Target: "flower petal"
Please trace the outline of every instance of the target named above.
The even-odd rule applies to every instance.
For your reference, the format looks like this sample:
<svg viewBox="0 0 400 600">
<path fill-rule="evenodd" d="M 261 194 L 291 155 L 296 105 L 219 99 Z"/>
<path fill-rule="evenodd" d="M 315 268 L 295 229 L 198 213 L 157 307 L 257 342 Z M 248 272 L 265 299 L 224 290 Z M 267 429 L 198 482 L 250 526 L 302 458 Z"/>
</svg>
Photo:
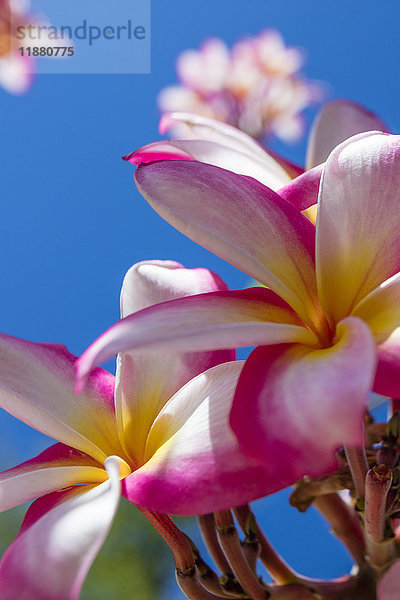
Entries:
<svg viewBox="0 0 400 600">
<path fill-rule="evenodd" d="M 332 150 L 338 145 L 345 140 L 356 134 L 376 130 L 385 132 L 389 132 L 385 124 L 374 114 L 358 104 L 344 100 L 337 100 L 325 104 L 317 116 L 312 127 L 309 138 L 306 162 L 307 170 L 326 161 Z"/>
<path fill-rule="evenodd" d="M 368 324 L 374 335 L 376 342 L 380 343 L 387 339 L 400 324 L 400 272 L 384 282 L 377 288 L 371 292 L 356 305 L 352 312 L 353 315 L 362 319 Z"/>
<path fill-rule="evenodd" d="M 50 494 L 35 502 L 28 511 L 20 532 L 3 557 L 0 567 L 0 600 L 12 600 L 26 598 L 30 600 L 77 600 L 85 577 L 108 533 L 119 505 L 121 493 L 120 470 L 120 460 L 116 457 L 108 457 L 105 465 L 109 476 L 109 480 L 97 486 L 78 486 L 60 493 Z"/>
<path fill-rule="evenodd" d="M 294 206 L 301 211 L 306 209 L 318 202 L 318 197 L 323 164 L 305 172 L 294 179 L 289 184 L 278 190 L 278 194 Z"/>
<path fill-rule="evenodd" d="M 172 112 L 174 113 L 164 114 L 160 122 L 160 133 L 165 133 L 170 129 L 178 125 L 180 131 L 184 131 L 185 135 L 188 139 L 200 139 L 206 141 L 211 141 L 247 154 L 254 159 L 256 156 L 260 159 L 269 163 L 269 169 L 279 171 L 283 170 L 289 178 L 299 176 L 304 170 L 297 165 L 270 151 L 267 152 L 262 145 L 255 141 L 253 137 L 234 127 L 220 121 L 197 114 L 184 112 Z"/>
<path fill-rule="evenodd" d="M 0 473 L 0 511 L 4 511 L 10 508 L 52 492 L 74 485 L 86 483 L 101 483 L 107 479 L 107 474 L 103 466 L 92 458 L 81 452 L 63 444 L 55 444 L 34 458 L 6 471 Z"/>
<path fill-rule="evenodd" d="M 191 140 L 185 141 L 175 140 L 152 143 L 123 158 L 136 165 L 167 159 L 186 160 L 195 160 L 226 169 L 236 173 L 253 177 L 265 185 L 275 190 L 290 182 L 290 178 L 286 171 L 275 161 L 266 154 L 267 159 L 256 154 L 251 155 L 231 147 L 225 146 L 218 143 L 202 140 Z"/>
<path fill-rule="evenodd" d="M 164 114 L 161 119 L 159 129 L 162 134 L 178 124 L 186 127 L 189 139 L 199 139 L 207 141 L 215 142 L 222 145 L 250 155 L 255 155 L 268 160 L 269 156 L 265 151 L 262 146 L 255 141 L 251 136 L 236 128 L 220 121 L 192 113 L 178 112 Z"/>
<path fill-rule="evenodd" d="M 316 350 L 300 345 L 281 345 L 257 348 L 248 359 L 238 383 L 231 414 L 231 425 L 243 448 L 250 455 L 264 460 L 272 478 L 285 476 L 289 485 L 305 475 L 319 476 L 335 464 L 334 451 L 343 444 L 356 446 L 362 442 L 362 421 L 375 370 L 375 344 L 367 326 L 359 319 L 350 317 L 339 323 L 336 342 L 332 347 Z"/>
<path fill-rule="evenodd" d="M 187 352 L 183 354 L 169 351 L 161 354 L 134 352 L 120 354 L 118 358 L 116 382 L 116 411 L 121 440 L 131 460 L 137 464 L 142 464 L 144 448 L 149 429 L 155 417 L 166 402 L 181 387 L 194 376 L 215 365 L 235 358 L 235 350 L 220 350 L 215 352 Z M 171 261 L 144 261 L 133 266 L 125 276 L 121 294 L 121 315 L 125 317 L 148 306 L 172 299 L 207 292 L 227 290 L 227 286 L 217 275 L 206 269 L 185 269 L 181 264 Z"/>
<path fill-rule="evenodd" d="M 88 386 L 83 395 L 79 397 L 74 394 L 74 364 L 76 357 L 69 353 L 65 347 L 60 345 L 35 343 L 0 334 L 0 407 L 4 409 L 17 418 L 45 434 L 86 453 L 102 463 L 107 456 L 114 453 L 123 456 L 123 452 L 119 444 L 113 402 L 114 386 L 114 377 L 105 371 L 98 369 L 92 373 Z"/>
<path fill-rule="evenodd" d="M 400 560 L 397 560 L 388 568 L 379 580 L 377 586 L 377 600 L 398 600 L 399 596 L 400 565 Z"/>
<path fill-rule="evenodd" d="M 376 393 L 393 398 L 400 398 L 400 328 L 397 328 L 387 340 L 378 347 L 378 362 L 373 390 Z"/>
<path fill-rule="evenodd" d="M 157 350 L 176 352 L 214 350 L 251 345 L 297 341 L 312 345 L 317 343 L 314 334 L 303 326 L 302 322 L 293 310 L 272 291 L 261 288 L 251 288 L 247 290 L 219 292 L 196 295 L 159 304 L 136 313 L 118 322 L 95 341 L 85 352 L 76 363 L 77 375 L 77 390 L 81 390 L 87 375 L 96 363 L 106 360 L 117 353 L 140 348 L 141 353 Z"/>
<path fill-rule="evenodd" d="M 314 227 L 302 214 L 272 191 L 253 179 L 212 166 L 196 162 L 162 161 L 157 163 L 139 166 L 135 174 L 139 189 L 150 204 L 161 216 L 186 235 L 272 289 L 284 298 L 308 324 L 312 321 L 319 323 L 321 318 L 316 297 L 314 261 Z"/>
<path fill-rule="evenodd" d="M 151 162 L 167 159 L 186 160 L 197 160 L 190 151 L 190 145 L 194 143 L 189 141 L 189 147 L 187 146 L 188 142 L 177 140 L 163 140 L 148 144 L 124 156 L 123 159 L 134 165 L 145 164 Z M 195 152 L 196 145 L 194 145 L 194 150 Z"/>
<path fill-rule="evenodd" d="M 148 260 L 137 263 L 131 267 L 125 275 L 121 292 L 121 317 L 125 318 L 135 312 L 162 302 L 169 300 L 202 293 L 218 291 L 228 291 L 228 286 L 216 273 L 204 268 L 198 268 L 188 269 L 178 262 L 167 260 Z"/>
<path fill-rule="evenodd" d="M 243 362 L 230 362 L 210 369 L 189 382 L 167 403 L 155 421 L 149 435 L 146 450 L 148 460 L 145 465 L 124 480 L 124 494 L 130 501 L 155 511 L 185 515 L 207 513 L 246 503 L 277 489 L 271 487 L 262 464 L 244 455 L 239 449 L 237 440 L 229 425 L 229 414 L 237 380 L 243 366 Z"/>
<path fill-rule="evenodd" d="M 336 322 L 348 315 L 355 306 L 369 293 L 400 270 L 400 137 L 376 133 L 364 133 L 347 140 L 332 152 L 325 165 L 320 192 L 317 223 L 317 278 L 321 302 L 327 314 Z"/>
</svg>

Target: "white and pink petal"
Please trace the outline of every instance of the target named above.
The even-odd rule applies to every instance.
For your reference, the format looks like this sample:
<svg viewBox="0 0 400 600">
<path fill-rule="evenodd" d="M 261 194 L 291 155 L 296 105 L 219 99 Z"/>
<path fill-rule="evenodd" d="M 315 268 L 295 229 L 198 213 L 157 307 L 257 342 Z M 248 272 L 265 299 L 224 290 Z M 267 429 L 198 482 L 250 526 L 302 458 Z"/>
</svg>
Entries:
<svg viewBox="0 0 400 600">
<path fill-rule="evenodd" d="M 136 165 L 168 159 L 183 160 L 195 160 L 226 169 L 235 173 L 253 177 L 270 188 L 276 190 L 289 182 L 290 178 L 286 171 L 275 161 L 267 160 L 257 154 L 249 154 L 240 150 L 211 141 L 201 140 L 167 140 L 150 144 L 128 155 L 124 159 Z"/>
<path fill-rule="evenodd" d="M 202 293 L 228 290 L 226 283 L 215 273 L 205 268 L 186 268 L 179 262 L 168 260 L 148 260 L 137 263 L 131 267 L 125 275 L 121 292 L 121 318 L 126 317 L 133 313 L 153 305 L 169 300 Z"/>
<path fill-rule="evenodd" d="M 78 600 L 85 577 L 108 533 L 119 505 L 121 494 L 120 469 L 120 460 L 116 457 L 107 457 L 105 465 L 110 479 L 97 486 L 77 486 L 59 493 L 53 493 L 36 501 L 29 509 L 19 534 L 4 555 L 0 564 L 0 600 L 12 600 L 26 598 L 30 600 Z"/>
<path fill-rule="evenodd" d="M 165 406 L 156 419 L 149 434 L 146 451 L 147 462 L 123 481 L 123 494 L 132 502 L 154 511 L 184 515 L 202 514 L 243 504 L 279 489 L 281 481 L 268 481 L 262 462 L 246 457 L 239 448 L 238 442 L 229 425 L 229 414 L 236 384 L 244 362 L 232 362 L 214 367 L 187 383 Z"/>
<path fill-rule="evenodd" d="M 374 384 L 373 391 L 379 394 L 393 398 L 400 398 L 400 328 L 397 328 L 387 340 L 378 346 L 378 361 Z"/>
<path fill-rule="evenodd" d="M 300 211 L 302 211 L 318 203 L 319 190 L 323 166 L 324 165 L 319 165 L 298 176 L 286 185 L 278 190 L 278 194 Z"/>
<path fill-rule="evenodd" d="M 264 288 L 251 288 L 245 290 L 208 293 L 177 299 L 150 307 L 120 320 L 94 342 L 77 361 L 77 391 L 81 390 L 88 374 L 96 363 L 106 360 L 117 353 L 140 349 L 141 354 L 154 351 L 195 352 L 210 350 L 223 350 L 227 348 L 298 341 L 305 344 L 318 345 L 318 340 L 289 306 L 273 292 Z"/>
<path fill-rule="evenodd" d="M 87 455 L 66 445 L 58 443 L 50 447 L 36 457 L 17 466 L 0 473 L 0 512 L 21 504 L 30 501 L 47 494 L 75 485 L 94 483 L 101 483 L 108 479 L 103 465 Z"/>
<path fill-rule="evenodd" d="M 164 133 L 176 125 L 186 128 L 188 139 L 198 139 L 217 143 L 229 148 L 232 148 L 240 152 L 246 153 L 252 156 L 257 156 L 261 159 L 271 162 L 272 167 L 274 160 L 269 156 L 261 145 L 257 142 L 251 136 L 236 128 L 220 121 L 192 113 L 178 112 L 171 112 L 163 115 L 160 122 L 160 132 Z"/>
<path fill-rule="evenodd" d="M 367 396 L 372 386 L 375 372 L 376 356 L 375 343 L 367 326 L 359 319 L 350 316 L 339 324 L 334 345 L 324 349 L 313 349 L 300 344 L 280 345 L 257 348 L 248 359 L 239 380 L 231 414 L 231 425 L 244 451 L 250 455 L 264 461 L 271 478 L 284 477 L 289 485 L 305 475 L 318 476 L 335 466 L 335 450 L 343 444 L 357 446 L 363 442 L 363 418 L 367 403 Z"/>
<path fill-rule="evenodd" d="M 165 219 L 181 232 L 281 295 L 307 323 L 320 324 L 322 318 L 316 293 L 314 256 L 315 248 L 315 228 L 301 213 L 270 189 L 251 178 L 229 172 L 214 166 L 196 162 L 180 161 L 162 161 L 138 167 L 135 176 L 139 189 L 152 207 Z"/>
<path fill-rule="evenodd" d="M 0 407 L 28 425 L 61 442 L 78 449 L 102 463 L 109 454 L 123 455 L 118 438 L 114 407 L 114 376 L 99 368 L 92 373 L 84 393 L 79 397 L 74 394 L 74 364 L 76 359 L 63 345 L 35 343 L 0 334 Z"/>
<path fill-rule="evenodd" d="M 329 155 L 334 148 L 342 142 L 356 134 L 371 131 L 377 131 L 388 132 L 386 125 L 373 113 L 360 105 L 346 100 L 336 100 L 325 104 L 317 116 L 313 124 L 310 134 L 308 144 L 306 162 L 307 170 L 326 161 Z"/>
<path fill-rule="evenodd" d="M 400 325 L 400 273 L 398 273 L 384 282 L 378 287 L 371 292 L 356 305 L 351 314 L 364 320 L 369 326 L 377 343 L 383 343 Z"/>
<path fill-rule="evenodd" d="M 356 305 L 372 291 L 400 271 L 400 137 L 370 132 L 355 136 L 338 146 L 331 154 L 325 164 L 320 190 L 317 225 L 316 261 L 318 287 L 322 306 L 332 321 L 337 322 L 349 314 Z"/>
<path fill-rule="evenodd" d="M 219 363 L 235 359 L 235 350 L 225 349 L 209 352 L 191 352 L 189 346 L 186 353 L 174 352 L 172 348 L 161 353 L 125 352 L 119 355 L 117 365 L 115 400 L 116 411 L 120 435 L 125 450 L 135 464 L 141 464 L 145 441 L 152 422 L 162 407 L 173 394 L 189 380 L 203 371 Z M 204 268 L 188 269 L 173 261 L 144 261 L 133 266 L 125 276 L 121 294 L 121 316 L 126 317 L 137 311 L 161 302 L 206 292 L 227 291 L 227 285 L 214 273 Z"/>
</svg>

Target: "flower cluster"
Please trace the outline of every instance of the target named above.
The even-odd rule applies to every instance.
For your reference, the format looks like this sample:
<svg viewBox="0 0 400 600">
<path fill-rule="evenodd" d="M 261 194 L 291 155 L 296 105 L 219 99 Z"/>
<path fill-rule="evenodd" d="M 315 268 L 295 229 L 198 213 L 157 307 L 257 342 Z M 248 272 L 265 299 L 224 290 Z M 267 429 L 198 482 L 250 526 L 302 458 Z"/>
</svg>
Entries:
<svg viewBox="0 0 400 600">
<path fill-rule="evenodd" d="M 398 179 L 400 175 L 400 142 L 398 137 L 367 130 L 380 121 L 352 106 L 338 104 L 327 110 L 318 125 L 311 153 L 317 164 L 291 181 L 287 172 L 244 134 L 231 135 L 231 129 L 213 120 L 175 115 L 175 119 L 195 128 L 199 135 L 219 142 L 175 141 L 151 144 L 126 158 L 139 166 L 135 175 L 138 188 L 155 210 L 175 227 L 266 286 L 236 292 L 204 294 L 176 300 L 124 318 L 97 340 L 78 361 L 78 376 L 83 380 L 97 361 L 107 359 L 119 350 L 145 347 L 200 350 L 245 346 L 258 346 L 248 358 L 237 385 L 229 422 L 246 454 L 263 462 L 268 471 L 271 493 L 305 476 L 317 476 L 334 466 L 334 450 L 341 446 L 363 445 L 363 418 L 369 390 L 393 397 L 400 397 L 399 378 L 391 357 L 398 354 L 398 315 L 397 300 L 399 257 L 396 250 L 398 235 Z M 355 128 L 354 112 L 362 132 L 338 144 L 327 157 L 318 139 L 329 124 L 336 139 L 339 130 L 331 116 L 336 113 Z M 317 227 L 300 212 L 319 202 Z M 393 216 L 382 228 L 381 210 Z M 264 184 L 271 170 L 270 188 Z M 379 194 L 380 211 L 376 211 L 376 199 Z M 321 435 L 309 436 L 316 427 Z M 264 165 L 262 182 L 257 175 Z"/>
<path fill-rule="evenodd" d="M 267 30 L 254 37 L 250 37 L 239 41 L 229 50 L 221 39 L 207 39 L 199 50 L 186 50 L 179 57 L 177 63 L 177 73 L 180 85 L 165 88 L 159 95 L 158 103 L 162 112 L 179 111 L 191 112 L 216 119 L 235 126 L 260 140 L 271 133 L 286 141 L 298 140 L 303 131 L 302 111 L 311 103 L 320 99 L 321 92 L 317 85 L 302 78 L 299 73 L 303 60 L 301 52 L 294 48 L 286 47 L 280 33 L 275 30 Z"/>
<path fill-rule="evenodd" d="M 187 138 L 154 142 L 124 157 L 136 166 L 135 183 L 150 205 L 177 229 L 263 285 L 232 292 L 218 275 L 204 268 L 189 269 L 174 261 L 148 260 L 134 265 L 125 276 L 121 294 L 121 319 L 94 342 L 78 360 L 62 345 L 34 343 L 0 334 L 0 407 L 57 441 L 40 455 L 0 474 L 0 510 L 33 500 L 18 535 L 0 562 L 0 600 L 77 600 L 89 569 L 109 531 L 122 496 L 139 508 L 172 548 L 179 585 L 189 599 L 212 600 L 225 597 L 250 599 L 327 600 L 356 598 L 390 600 L 398 596 L 400 526 L 400 416 L 397 410 L 400 390 L 400 136 L 391 135 L 379 118 L 356 104 L 340 101 L 325 105 L 311 131 L 305 170 L 269 153 L 250 136 L 226 123 L 197 114 L 174 113 L 163 116 L 162 130 L 178 125 Z M 260 84 L 252 65 L 273 80 L 299 84 L 294 75 L 300 65 L 297 51 L 286 50 L 278 36 L 270 32 L 235 46 L 231 57 L 223 45 L 210 41 L 199 54 L 186 54 L 179 65 L 196 94 L 202 86 L 217 103 L 222 84 L 237 95 L 237 104 L 220 117 L 260 136 L 268 128 L 283 135 L 288 123 L 298 118 L 297 110 L 268 121 L 266 82 Z M 313 581 L 294 572 L 275 552 L 256 523 L 248 503 L 293 484 L 292 504 L 304 511 L 312 502 L 328 520 L 353 557 L 357 568 L 349 576 L 330 582 Z M 203 536 L 221 573 L 220 578 L 202 559 L 198 550 L 170 519 L 169 514 L 197 515 Z M 373 423 L 368 412 L 370 391 L 391 398 L 393 414 L 388 424 Z M 117 354 L 116 377 L 95 366 Z M 273 584 L 264 584 L 256 572 L 259 557 L 273 578 Z M 237 347 L 255 347 L 246 361 L 235 360 Z M 251 111 L 248 104 L 256 82 L 262 88 Z M 335 492 L 351 490 L 350 503 Z M 259 115 L 259 128 L 245 119 Z M 245 535 L 241 542 L 233 517 Z"/>
<path fill-rule="evenodd" d="M 392 516 L 399 510 L 397 491 L 398 470 L 397 455 L 398 433 L 387 433 L 365 442 L 364 424 L 370 390 L 391 398 L 400 398 L 399 243 L 400 138 L 390 134 L 376 116 L 351 103 L 337 102 L 325 106 L 313 128 L 308 153 L 308 170 L 293 178 L 294 166 L 272 157 L 245 134 L 217 121 L 193 115 L 175 113 L 164 119 L 164 127 L 177 122 L 188 130 L 190 139 L 155 142 L 125 157 L 138 167 L 135 176 L 137 186 L 150 205 L 173 226 L 263 284 L 264 288 L 196 295 L 158 305 L 119 321 L 90 347 L 78 361 L 78 376 L 81 387 L 94 365 L 121 350 L 148 348 L 204 351 L 243 346 L 257 346 L 243 365 L 235 390 L 229 422 L 244 455 L 262 465 L 267 475 L 270 493 L 303 479 L 315 479 L 338 470 L 336 451 L 341 448 L 361 515 L 346 541 L 364 574 L 376 578 L 396 557 Z M 345 507 L 331 498 L 322 484 L 321 512 L 351 520 Z M 390 588 L 386 574 L 379 582 L 379 590 Z M 398 573 L 399 565 L 395 562 L 388 573 Z M 389 452 L 376 452 L 377 441 Z M 375 458 L 367 460 L 364 443 Z M 360 579 L 365 599 L 370 597 Z M 380 591 L 379 600 L 391 597 Z M 302 214 L 314 207 L 314 215 Z M 343 588 L 335 597 L 345 597 Z"/>
</svg>

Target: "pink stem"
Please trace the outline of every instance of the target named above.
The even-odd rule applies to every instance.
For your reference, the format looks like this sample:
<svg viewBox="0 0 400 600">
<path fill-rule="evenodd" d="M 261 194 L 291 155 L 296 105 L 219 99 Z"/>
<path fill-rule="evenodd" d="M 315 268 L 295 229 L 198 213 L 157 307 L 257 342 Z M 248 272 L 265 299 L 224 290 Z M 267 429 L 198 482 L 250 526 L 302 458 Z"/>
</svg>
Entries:
<svg viewBox="0 0 400 600">
<path fill-rule="evenodd" d="M 261 552 L 260 559 L 275 581 L 283 584 L 295 582 L 298 580 L 298 576 L 277 553 L 268 541 L 264 534 L 255 520 L 256 535 L 261 547 Z M 235 509 L 234 513 L 243 532 L 246 532 L 246 523 L 249 516 L 252 512 L 248 504 Z"/>
<path fill-rule="evenodd" d="M 215 513 L 215 522 L 217 529 L 219 542 L 238 581 L 248 595 L 254 600 L 265 600 L 268 596 L 267 591 L 260 582 L 256 574 L 252 569 L 245 556 L 242 549 L 237 531 L 235 527 L 232 515 L 230 511 L 220 511 Z"/>
<path fill-rule="evenodd" d="M 356 492 L 357 500 L 364 499 L 365 495 L 365 479 L 368 469 L 368 464 L 364 447 L 356 448 L 345 447 L 345 452 L 348 463 L 353 480 Z"/>
<path fill-rule="evenodd" d="M 357 563 L 360 564 L 364 561 L 365 551 L 365 544 L 364 537 L 359 518 L 355 511 L 351 508 L 341 499 L 339 495 L 333 493 L 316 497 L 313 504 L 331 525 L 333 532 L 345 545 Z"/>
</svg>

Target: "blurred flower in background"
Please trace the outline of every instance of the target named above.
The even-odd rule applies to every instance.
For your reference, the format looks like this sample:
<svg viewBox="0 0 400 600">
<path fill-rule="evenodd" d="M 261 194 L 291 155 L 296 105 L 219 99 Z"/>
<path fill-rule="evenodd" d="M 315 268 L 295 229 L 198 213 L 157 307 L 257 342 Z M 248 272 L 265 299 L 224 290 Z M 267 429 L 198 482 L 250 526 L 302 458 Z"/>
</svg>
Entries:
<svg viewBox="0 0 400 600">
<path fill-rule="evenodd" d="M 303 63 L 303 53 L 298 49 L 286 46 L 280 33 L 275 30 L 266 30 L 254 37 L 245 38 L 235 43 L 230 52 L 223 41 L 217 38 L 210 38 L 203 43 L 199 50 L 187 50 L 181 53 L 177 61 L 177 73 L 180 85 L 164 88 L 159 95 L 158 104 L 162 112 L 180 111 L 191 112 L 217 119 L 237 127 L 259 140 L 273 134 L 286 142 L 296 141 L 302 134 L 304 129 L 302 111 L 312 103 L 320 101 L 322 97 L 321 88 L 315 83 L 302 78 L 299 71 Z"/>
<path fill-rule="evenodd" d="M 17 94 L 24 94 L 29 88 L 32 81 L 31 58 L 26 56 L 22 56 L 18 49 L 21 44 L 16 35 L 18 27 L 29 22 L 29 3 L 19 0 L 0 0 L 0 86 L 10 93 Z"/>
<path fill-rule="evenodd" d="M 54 46 L 54 39 L 60 39 L 54 32 L 51 37 L 46 30 L 50 24 L 44 15 L 30 10 L 30 0 L 0 0 L 0 86 L 7 92 L 17 95 L 21 95 L 27 92 L 32 84 L 35 71 L 35 59 L 24 50 L 28 46 L 39 47 L 39 50 Z M 68 37 L 60 33 L 63 44 L 68 46 L 71 42 Z M 52 57 L 58 60 L 63 59 L 63 53 Z M 27 31 L 31 31 L 27 39 Z M 41 26 L 45 26 L 42 30 Z"/>
</svg>

